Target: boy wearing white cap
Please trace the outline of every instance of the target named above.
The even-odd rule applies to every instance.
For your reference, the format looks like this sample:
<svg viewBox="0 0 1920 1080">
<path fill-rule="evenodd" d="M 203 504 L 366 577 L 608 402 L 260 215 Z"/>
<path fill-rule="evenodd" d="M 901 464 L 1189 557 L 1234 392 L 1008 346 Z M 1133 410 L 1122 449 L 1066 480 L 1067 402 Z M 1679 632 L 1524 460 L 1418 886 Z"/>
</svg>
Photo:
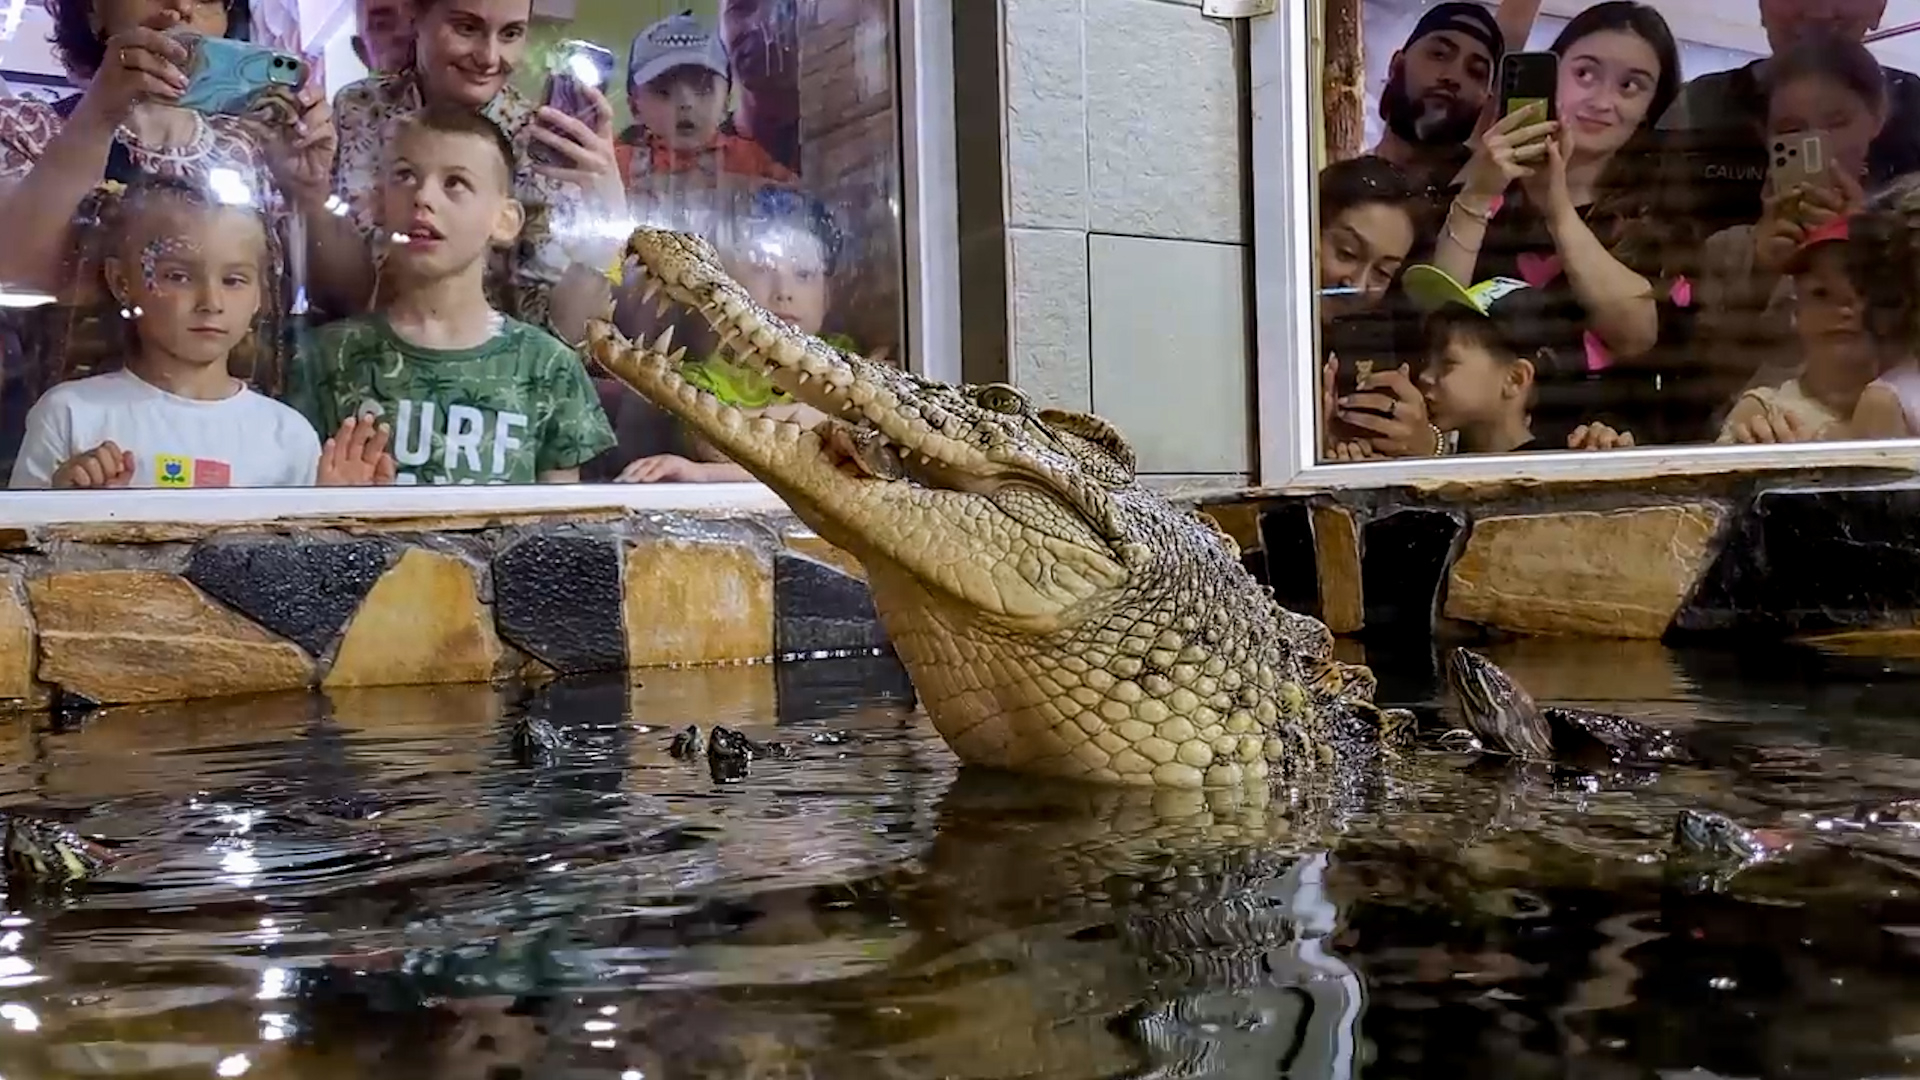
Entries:
<svg viewBox="0 0 1920 1080">
<path fill-rule="evenodd" d="M 637 35 L 631 46 L 628 71 L 629 99 L 637 123 L 621 135 L 616 151 L 630 191 L 641 191 L 650 175 L 695 173 L 708 177 L 734 175 L 790 182 L 794 175 L 751 139 L 723 129 L 731 83 L 727 54 L 718 37 L 687 12 L 661 19 Z"/>
</svg>

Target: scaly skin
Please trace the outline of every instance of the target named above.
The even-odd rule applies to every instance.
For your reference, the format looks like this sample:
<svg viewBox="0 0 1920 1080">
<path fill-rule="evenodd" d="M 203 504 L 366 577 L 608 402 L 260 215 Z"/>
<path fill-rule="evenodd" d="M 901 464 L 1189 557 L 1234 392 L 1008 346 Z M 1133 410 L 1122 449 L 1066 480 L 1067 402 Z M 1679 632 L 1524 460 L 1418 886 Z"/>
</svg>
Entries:
<svg viewBox="0 0 1920 1080">
<path fill-rule="evenodd" d="M 1384 716 L 1370 704 L 1375 682 L 1368 669 L 1333 661 L 1331 636 L 1320 622 L 1281 609 L 1239 564 L 1237 546 L 1207 516 L 1179 509 L 1136 483 L 1133 451 L 1113 427 L 1097 416 L 1035 407 L 1012 386 L 942 385 L 838 350 L 773 318 L 725 274 L 712 247 L 695 236 L 642 228 L 627 245 L 641 267 L 647 296 L 697 311 L 735 358 L 830 418 L 818 428 L 745 415 L 682 380 L 669 332 L 653 344 L 631 344 L 605 321 L 590 325 L 586 350 L 608 371 L 687 424 L 782 497 L 800 519 L 865 566 L 877 611 L 939 734 L 965 763 L 1117 784 L 1196 788 L 1308 775 L 1401 734 L 1402 714 Z"/>
</svg>

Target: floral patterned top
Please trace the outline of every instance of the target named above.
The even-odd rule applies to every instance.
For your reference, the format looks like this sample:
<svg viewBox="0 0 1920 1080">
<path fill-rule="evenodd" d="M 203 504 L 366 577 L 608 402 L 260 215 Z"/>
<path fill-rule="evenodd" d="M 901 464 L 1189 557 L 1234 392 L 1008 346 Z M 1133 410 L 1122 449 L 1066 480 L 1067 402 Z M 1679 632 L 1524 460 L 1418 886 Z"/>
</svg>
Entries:
<svg viewBox="0 0 1920 1080">
<path fill-rule="evenodd" d="M 552 289 L 574 258 L 564 241 L 573 231 L 573 216 L 586 202 L 576 186 L 537 173 L 527 155 L 537 105 L 513 86 L 507 85 L 480 112 L 506 132 L 517 152 L 511 193 L 528 212 L 518 246 L 506 259 L 497 260 L 488 281 L 495 305 L 510 315 L 542 327 L 547 323 Z M 383 152 L 393 123 L 422 108 L 423 99 L 415 71 L 409 69 L 389 75 L 371 77 L 343 88 L 335 98 L 334 113 L 339 148 L 335 171 L 335 193 L 347 202 L 355 225 L 369 236 L 374 232 L 375 199 Z"/>
</svg>

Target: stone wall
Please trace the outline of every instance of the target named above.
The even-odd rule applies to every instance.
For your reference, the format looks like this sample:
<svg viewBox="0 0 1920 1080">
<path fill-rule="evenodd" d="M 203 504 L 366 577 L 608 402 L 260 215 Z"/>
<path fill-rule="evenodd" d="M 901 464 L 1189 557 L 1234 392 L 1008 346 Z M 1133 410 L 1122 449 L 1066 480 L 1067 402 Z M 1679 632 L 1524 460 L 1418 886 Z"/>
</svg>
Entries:
<svg viewBox="0 0 1920 1080">
<path fill-rule="evenodd" d="M 886 648 L 858 564 L 787 517 L 609 513 L 590 515 L 321 522 L 221 528 L 155 525 L 59 526 L 0 530 L 0 707 L 136 703 L 296 689 L 478 682 L 671 665 L 729 663 Z"/>
<path fill-rule="evenodd" d="M 989 215 L 1002 218 L 1005 248 L 979 254 L 1005 266 L 1010 371 L 1000 374 L 1051 405 L 1098 412 L 1130 434 L 1144 474 L 1244 478 L 1253 472 L 1249 225 L 1247 56 L 1245 23 L 1203 18 L 1199 0 L 992 0 L 1001 6 L 997 65 L 963 64 L 953 73 L 960 110 L 982 101 L 1001 102 L 1005 191 L 960 185 L 962 219 L 978 232 Z M 963 254 L 978 237 L 962 235 Z"/>
<path fill-rule="evenodd" d="M 1920 484 L 1907 473 L 1784 471 L 1615 482 L 1487 483 L 1324 491 L 1204 502 L 1247 551 L 1248 567 L 1270 584 L 1282 605 L 1321 617 L 1336 633 L 1376 638 L 1461 631 L 1675 640 L 1708 634 L 1843 639 L 1858 647 L 1868 638 L 1908 639 L 1920 625 Z"/>
</svg>

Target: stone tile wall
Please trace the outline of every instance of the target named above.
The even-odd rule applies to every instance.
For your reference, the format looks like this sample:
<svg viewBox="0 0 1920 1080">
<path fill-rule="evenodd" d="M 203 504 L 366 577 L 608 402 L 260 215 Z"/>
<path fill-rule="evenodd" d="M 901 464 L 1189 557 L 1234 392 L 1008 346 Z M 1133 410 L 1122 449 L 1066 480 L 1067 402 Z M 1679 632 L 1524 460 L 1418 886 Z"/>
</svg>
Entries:
<svg viewBox="0 0 1920 1080">
<path fill-rule="evenodd" d="M 1911 641 L 1920 625 L 1920 482 L 1864 471 L 1817 474 L 1784 472 L 1595 483 L 1480 484 L 1411 488 L 1336 490 L 1212 501 L 1206 506 L 1247 549 L 1248 566 L 1272 587 L 1281 604 L 1322 618 L 1337 633 L 1389 640 L 1459 631 L 1671 640 L 1711 634 L 1832 639 L 1855 651 L 1874 652 L 1874 642 Z"/>
<path fill-rule="evenodd" d="M 1002 4 L 1006 252 L 1012 380 L 1049 404 L 1100 412 L 1134 435 L 1142 473 L 1240 477 L 1251 474 L 1254 450 L 1247 396 L 1253 353 L 1246 305 L 1250 282 L 1246 155 L 1245 30 L 1239 23 L 1202 18 L 1199 0 L 995 0 Z"/>
<path fill-rule="evenodd" d="M 0 531 L 0 708 L 43 707 L 59 703 L 127 704 L 299 689 L 487 682 L 658 666 L 749 662 L 836 652 L 885 650 L 888 646 L 857 563 L 786 516 L 607 515 L 343 522 L 291 527 L 97 526 Z"/>
</svg>

